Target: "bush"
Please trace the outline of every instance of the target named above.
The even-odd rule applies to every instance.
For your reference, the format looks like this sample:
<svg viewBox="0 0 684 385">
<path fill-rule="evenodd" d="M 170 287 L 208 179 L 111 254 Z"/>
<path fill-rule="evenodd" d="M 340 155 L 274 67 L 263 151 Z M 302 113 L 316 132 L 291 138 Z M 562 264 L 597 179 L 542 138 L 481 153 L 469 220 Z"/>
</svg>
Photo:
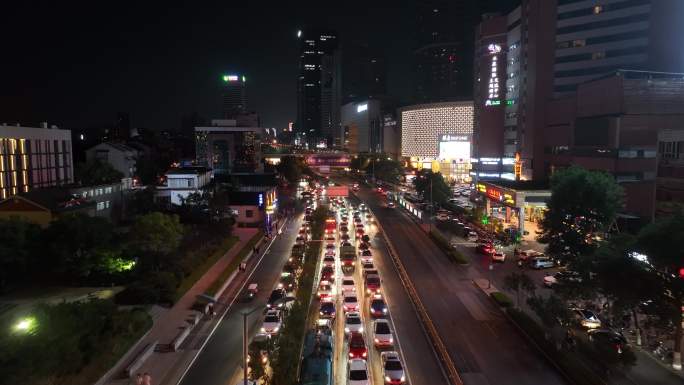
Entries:
<svg viewBox="0 0 684 385">
<path fill-rule="evenodd" d="M 498 305 L 502 307 L 507 308 L 512 306 L 512 302 L 510 298 L 505 294 L 501 292 L 492 292 L 490 295 L 495 301 Z"/>
<path fill-rule="evenodd" d="M 430 237 L 435 243 L 454 263 L 461 264 L 467 264 L 471 261 L 457 250 L 454 249 L 449 243 L 442 235 L 435 231 L 431 231 L 429 234 Z"/>
<path fill-rule="evenodd" d="M 159 300 L 159 293 L 154 287 L 147 282 L 137 282 L 128 286 L 123 290 L 119 292 L 115 295 L 115 302 L 120 305 L 128 305 L 151 304 L 157 303 Z"/>
</svg>

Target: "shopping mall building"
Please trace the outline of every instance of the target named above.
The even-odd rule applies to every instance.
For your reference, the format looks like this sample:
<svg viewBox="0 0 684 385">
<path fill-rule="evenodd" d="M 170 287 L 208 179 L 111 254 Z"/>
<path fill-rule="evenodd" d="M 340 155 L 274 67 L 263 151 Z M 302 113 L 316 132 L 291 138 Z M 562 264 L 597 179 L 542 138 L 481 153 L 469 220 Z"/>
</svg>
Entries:
<svg viewBox="0 0 684 385">
<path fill-rule="evenodd" d="M 470 182 L 471 156 L 471 146 L 473 131 L 473 103 L 469 101 L 412 105 L 400 108 L 401 140 L 401 156 L 409 161 L 414 168 L 421 169 L 430 169 L 435 172 L 441 172 L 447 179 L 462 182 Z"/>
</svg>

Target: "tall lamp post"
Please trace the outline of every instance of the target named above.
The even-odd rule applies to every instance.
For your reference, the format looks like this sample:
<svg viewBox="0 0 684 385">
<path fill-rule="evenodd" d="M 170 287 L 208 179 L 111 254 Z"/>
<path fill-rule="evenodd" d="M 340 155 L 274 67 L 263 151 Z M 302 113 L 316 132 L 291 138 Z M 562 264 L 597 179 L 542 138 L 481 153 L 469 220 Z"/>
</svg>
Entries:
<svg viewBox="0 0 684 385">
<path fill-rule="evenodd" d="M 242 312 L 243 320 L 243 385 L 248 385 L 248 365 L 247 361 L 248 353 L 248 334 L 247 317 L 256 311 L 261 309 L 264 307 L 256 307 L 250 311 Z"/>
</svg>

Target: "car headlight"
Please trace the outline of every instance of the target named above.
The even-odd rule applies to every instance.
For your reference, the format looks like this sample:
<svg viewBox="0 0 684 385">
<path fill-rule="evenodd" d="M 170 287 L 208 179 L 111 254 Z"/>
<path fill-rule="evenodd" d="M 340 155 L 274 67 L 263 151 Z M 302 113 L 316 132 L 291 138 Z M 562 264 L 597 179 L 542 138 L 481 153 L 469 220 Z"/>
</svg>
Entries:
<svg viewBox="0 0 684 385">
<path fill-rule="evenodd" d="M 345 327 L 344 329 L 346 333 L 349 333 L 350 331 L 348 327 Z"/>
<path fill-rule="evenodd" d="M 273 329 L 273 332 L 278 332 L 280 328 L 281 327 L 277 327 Z"/>
<path fill-rule="evenodd" d="M 325 312 L 321 311 L 320 310 L 319 315 L 324 315 L 324 313 Z"/>
<path fill-rule="evenodd" d="M 391 382 L 391 378 L 389 376 L 385 376 L 385 381 L 387 382 Z"/>
<path fill-rule="evenodd" d="M 383 308 L 383 313 L 387 313 L 387 308 Z"/>
<path fill-rule="evenodd" d="M 359 329 L 359 333 L 362 333 L 364 329 L 365 328 L 361 327 Z"/>
<path fill-rule="evenodd" d="M 379 339 L 377 338 L 375 338 L 374 341 L 376 344 L 379 343 Z"/>
<path fill-rule="evenodd" d="M 403 374 L 400 379 L 403 383 L 405 381 L 405 377 Z"/>
<path fill-rule="evenodd" d="M 267 330 L 263 327 L 260 329 L 262 333 L 263 333 Z"/>
<path fill-rule="evenodd" d="M 391 337 L 390 336 L 389 341 L 390 344 L 393 343 L 393 338 Z"/>
<path fill-rule="evenodd" d="M 362 358 L 363 356 L 364 358 L 367 356 L 367 352 L 364 351 L 362 354 Z"/>
<path fill-rule="evenodd" d="M 351 358 L 355 357 L 354 356 L 354 355 L 351 351 L 349 354 L 350 359 Z"/>
</svg>

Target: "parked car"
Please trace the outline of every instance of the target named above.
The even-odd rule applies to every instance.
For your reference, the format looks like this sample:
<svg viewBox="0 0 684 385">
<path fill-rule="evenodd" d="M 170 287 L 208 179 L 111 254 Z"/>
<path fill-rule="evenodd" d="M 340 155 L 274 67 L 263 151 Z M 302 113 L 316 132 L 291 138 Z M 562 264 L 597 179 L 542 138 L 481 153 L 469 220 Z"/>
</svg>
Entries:
<svg viewBox="0 0 684 385">
<path fill-rule="evenodd" d="M 560 271 L 552 275 L 548 275 L 543 278 L 543 284 L 547 287 L 551 287 L 559 283 L 581 283 L 582 281 L 581 275 L 579 273 L 572 271 Z"/>
<path fill-rule="evenodd" d="M 495 251 L 492 255 L 492 260 L 496 262 L 505 262 L 506 254 L 501 251 Z"/>
<path fill-rule="evenodd" d="M 488 256 L 494 254 L 495 250 L 493 244 L 489 243 L 478 243 L 475 249 L 479 254 L 488 255 Z"/>
<path fill-rule="evenodd" d="M 571 309 L 575 318 L 579 323 L 583 327 L 587 329 L 595 329 L 600 328 L 602 324 L 600 319 L 598 317 L 594 312 L 590 310 L 577 308 Z"/>
<path fill-rule="evenodd" d="M 600 345 L 611 347 L 620 355 L 627 347 L 627 341 L 625 337 L 619 331 L 608 329 L 592 329 L 587 332 L 588 340 L 595 344 Z"/>
<path fill-rule="evenodd" d="M 555 266 L 555 265 L 554 261 L 550 258 L 546 257 L 535 257 L 530 260 L 530 267 L 531 267 L 535 269 L 540 269 L 551 268 Z"/>
</svg>

